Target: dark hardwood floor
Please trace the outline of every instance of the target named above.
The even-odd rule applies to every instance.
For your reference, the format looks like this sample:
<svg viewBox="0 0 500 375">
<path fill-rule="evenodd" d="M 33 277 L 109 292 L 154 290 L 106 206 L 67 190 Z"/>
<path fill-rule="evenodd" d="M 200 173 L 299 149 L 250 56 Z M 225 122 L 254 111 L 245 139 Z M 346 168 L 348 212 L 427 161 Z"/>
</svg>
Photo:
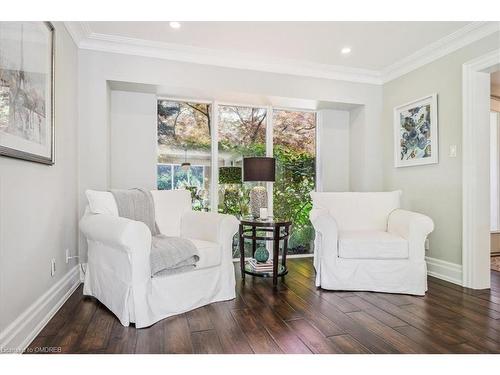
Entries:
<svg viewBox="0 0 500 375">
<path fill-rule="evenodd" d="M 472 291 L 429 276 L 429 291 L 425 297 L 365 292 L 329 292 L 314 287 L 314 270 L 310 259 L 288 260 L 290 272 L 274 291 L 272 287 L 272 280 L 248 277 L 241 283 L 237 263 L 237 299 L 230 301 L 212 304 L 184 314 L 165 319 L 146 329 L 123 327 L 110 311 L 95 299 L 82 296 L 82 287 L 78 288 L 60 310 L 30 345 L 30 350 L 36 353 L 40 347 L 60 347 L 61 353 L 500 353 L 500 273 L 492 270 L 492 288 L 487 291 Z"/>
</svg>

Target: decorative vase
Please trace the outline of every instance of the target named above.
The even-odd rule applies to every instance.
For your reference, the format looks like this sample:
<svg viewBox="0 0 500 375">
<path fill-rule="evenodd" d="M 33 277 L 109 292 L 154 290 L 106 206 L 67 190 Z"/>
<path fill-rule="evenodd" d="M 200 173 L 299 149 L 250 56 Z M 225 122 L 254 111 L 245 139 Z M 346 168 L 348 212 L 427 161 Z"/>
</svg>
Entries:
<svg viewBox="0 0 500 375">
<path fill-rule="evenodd" d="M 260 208 L 267 207 L 267 192 L 265 187 L 261 186 L 254 186 L 250 192 L 250 207 L 251 213 L 254 218 L 259 218 L 260 214 Z"/>
<path fill-rule="evenodd" d="M 259 246 L 259 247 L 255 252 L 254 256 L 255 260 L 259 263 L 266 263 L 269 258 L 269 253 L 265 246 Z"/>
</svg>

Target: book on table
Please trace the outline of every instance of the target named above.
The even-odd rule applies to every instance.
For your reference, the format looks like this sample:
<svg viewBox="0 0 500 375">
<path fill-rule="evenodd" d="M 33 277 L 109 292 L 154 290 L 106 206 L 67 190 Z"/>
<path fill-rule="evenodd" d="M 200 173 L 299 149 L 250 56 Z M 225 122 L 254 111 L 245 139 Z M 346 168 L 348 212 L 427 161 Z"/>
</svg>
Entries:
<svg viewBox="0 0 500 375">
<path fill-rule="evenodd" d="M 256 271 L 272 271 L 273 269 L 273 264 L 272 260 L 270 260 L 264 263 L 261 263 L 257 262 L 254 258 L 250 258 L 252 259 L 249 259 L 248 263 L 251 268 Z"/>
</svg>

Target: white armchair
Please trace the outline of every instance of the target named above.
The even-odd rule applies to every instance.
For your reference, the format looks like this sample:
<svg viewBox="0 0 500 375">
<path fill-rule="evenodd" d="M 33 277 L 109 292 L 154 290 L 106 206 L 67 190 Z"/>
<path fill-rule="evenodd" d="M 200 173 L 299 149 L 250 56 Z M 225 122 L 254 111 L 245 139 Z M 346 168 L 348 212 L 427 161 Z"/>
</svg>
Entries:
<svg viewBox="0 0 500 375">
<path fill-rule="evenodd" d="M 238 222 L 235 216 L 191 211 L 190 191 L 182 190 L 152 192 L 155 206 L 156 220 L 160 232 L 168 236 L 178 236 L 190 239 L 198 249 L 201 257 L 192 271 L 165 276 L 151 277 L 150 262 L 151 232 L 144 223 L 116 216 L 114 208 L 105 213 L 94 214 L 88 208 L 80 223 L 80 228 L 88 242 L 88 260 L 84 284 L 84 294 L 94 296 L 111 310 L 126 327 L 132 322 L 139 328 L 149 326 L 164 318 L 191 310 L 210 303 L 235 298 L 235 278 L 232 257 L 232 239 L 238 228 Z M 111 207 L 116 204 L 111 193 L 101 196 L 101 205 Z M 103 205 L 102 196 L 108 201 Z"/>
<path fill-rule="evenodd" d="M 434 225 L 432 220 L 424 215 L 400 209 L 400 191 L 390 192 L 365 193 L 351 192 L 334 193 L 312 192 L 313 208 L 310 214 L 310 219 L 316 231 L 315 253 L 314 263 L 316 270 L 316 286 L 332 290 L 357 290 L 424 295 L 427 289 L 427 273 L 424 248 L 427 236 L 433 231 Z"/>
</svg>

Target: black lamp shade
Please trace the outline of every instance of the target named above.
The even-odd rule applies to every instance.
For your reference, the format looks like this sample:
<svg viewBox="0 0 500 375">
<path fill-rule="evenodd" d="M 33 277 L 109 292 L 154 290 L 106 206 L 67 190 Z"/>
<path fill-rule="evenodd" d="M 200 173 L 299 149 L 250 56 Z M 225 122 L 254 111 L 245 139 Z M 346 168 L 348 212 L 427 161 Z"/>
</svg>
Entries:
<svg viewBox="0 0 500 375">
<path fill-rule="evenodd" d="M 266 181 L 275 182 L 275 172 L 276 168 L 275 159 L 271 157 L 251 157 L 243 159 L 243 181 Z"/>
</svg>

